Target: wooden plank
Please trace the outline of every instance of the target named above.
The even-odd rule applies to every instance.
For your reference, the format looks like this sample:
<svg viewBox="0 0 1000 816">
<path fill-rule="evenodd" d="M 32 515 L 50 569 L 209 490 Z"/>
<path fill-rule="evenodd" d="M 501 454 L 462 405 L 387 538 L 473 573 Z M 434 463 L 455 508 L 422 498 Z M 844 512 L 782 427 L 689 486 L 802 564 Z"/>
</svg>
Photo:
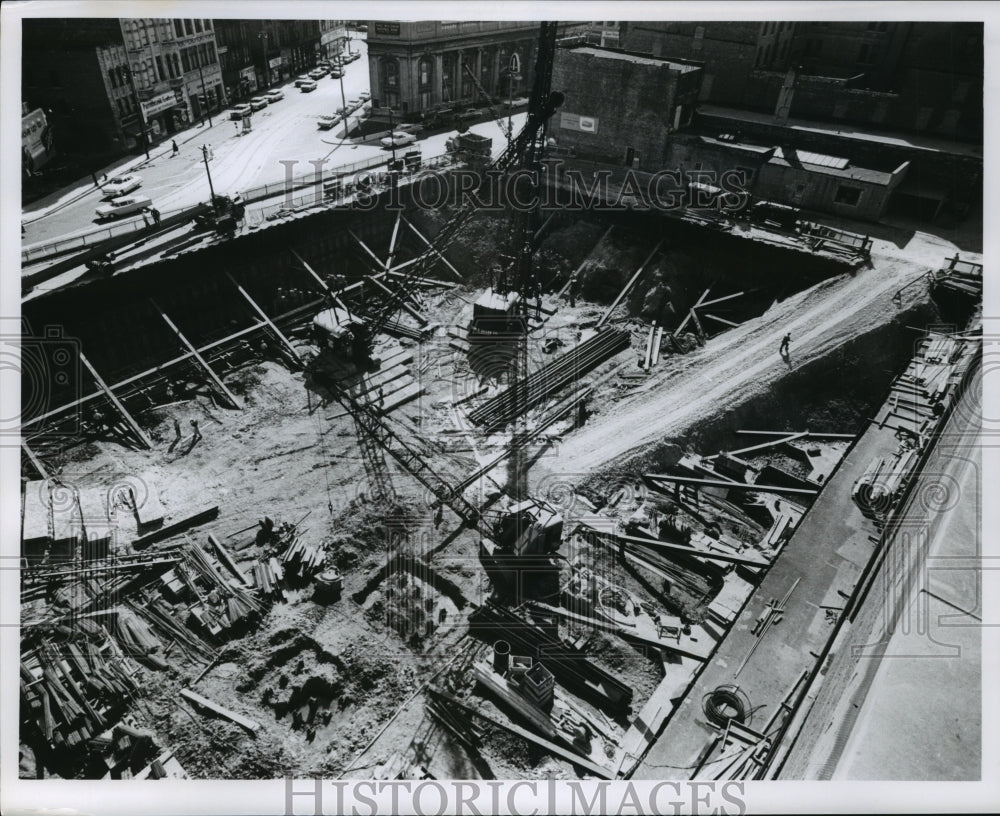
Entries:
<svg viewBox="0 0 1000 816">
<path fill-rule="evenodd" d="M 785 493 L 800 495 L 818 495 L 818 490 L 785 487 L 747 483 L 732 482 L 728 481 L 676 476 L 669 474 L 645 474 L 646 478 L 655 481 L 664 481 L 681 484 L 689 484 L 710 487 L 736 488 L 762 492 Z"/>
<path fill-rule="evenodd" d="M 240 569 L 231 555 L 218 540 L 214 534 L 208 533 L 208 541 L 213 545 L 220 559 L 225 565 L 245 586 L 249 587 L 251 583 L 245 573 Z"/>
<path fill-rule="evenodd" d="M 650 368 L 652 360 L 652 352 L 654 339 L 656 332 L 656 322 L 653 320 L 647 340 L 646 349 L 643 362 L 643 368 L 647 370 Z"/>
<path fill-rule="evenodd" d="M 709 313 L 703 313 L 703 316 L 729 326 L 732 327 L 739 327 L 741 324 L 726 319 Z"/>
<path fill-rule="evenodd" d="M 301 364 L 301 358 L 296 350 L 289 340 L 271 320 L 263 310 L 254 300 L 244 288 L 236 281 L 232 274 L 226 271 L 225 274 L 258 315 L 267 325 L 278 339 L 291 354 L 295 360 Z"/>
<path fill-rule="evenodd" d="M 708 551 L 685 545 L 674 544 L 653 539 L 647 539 L 604 530 L 582 521 L 579 523 L 602 536 L 631 544 L 638 545 L 669 554 L 679 554 L 726 562 L 758 567 L 767 567 L 769 563 L 761 559 L 714 551 Z"/>
<path fill-rule="evenodd" d="M 147 449 L 152 449 L 153 445 L 150 439 L 104 381 L 82 352 L 81 350 L 78 355 L 80 361 L 87 369 L 95 380 L 102 391 L 106 394 L 143 446 Z"/>
<path fill-rule="evenodd" d="M 827 433 L 822 433 L 806 431 L 806 438 L 821 439 L 831 438 L 854 439 L 857 434 Z M 735 433 L 750 435 L 784 436 L 794 432 L 785 431 L 755 430 L 739 429 Z"/>
<path fill-rule="evenodd" d="M 653 355 L 651 365 L 655 365 L 659 361 L 661 350 L 662 339 L 664 330 L 662 326 L 658 326 L 656 330 L 656 335 L 653 342 Z"/>
<path fill-rule="evenodd" d="M 405 216 L 402 220 L 427 247 L 429 251 L 434 253 L 456 277 L 460 281 L 464 282 L 463 276 L 456 270 L 442 253 L 425 237 L 420 232 Z"/>
<path fill-rule="evenodd" d="M 726 455 L 739 455 L 758 450 L 766 449 L 772 447 L 788 443 L 808 436 L 807 432 L 800 432 L 798 433 L 792 433 L 786 436 L 778 438 L 752 446 L 725 452 Z M 722 453 L 703 457 L 707 460 L 715 459 L 724 454 Z"/>
<path fill-rule="evenodd" d="M 476 716 L 515 734 L 574 764 L 583 768 L 603 779 L 610 780 L 614 778 L 614 773 L 610 770 L 594 763 L 578 754 L 567 749 L 509 721 L 503 721 L 483 712 L 448 694 L 437 690 L 431 690 L 431 693 L 467 711 Z"/>
<path fill-rule="evenodd" d="M 352 230 L 348 229 L 347 232 L 361 247 L 371 258 L 380 270 L 384 271 L 388 269 L 388 265 L 377 257 L 375 254 Z"/>
<path fill-rule="evenodd" d="M 27 457 L 43 480 L 47 480 L 49 476 L 44 466 L 28 445 L 26 441 L 22 438 L 21 446 Z"/>
<path fill-rule="evenodd" d="M 537 242 L 542 234 L 554 217 L 558 210 L 552 212 L 539 228 L 533 235 L 533 241 Z"/>
<path fill-rule="evenodd" d="M 169 537 L 187 528 L 215 519 L 219 513 L 219 505 L 213 505 L 152 532 L 132 540 L 131 545 L 133 549 L 140 549 L 151 544 Z"/>
<path fill-rule="evenodd" d="M 614 310 L 624 298 L 638 279 L 649 263 L 659 250 L 663 242 L 661 238 L 656 244 L 652 250 L 612 303 L 605 312 L 595 326 L 596 329 L 600 329 L 608 319 Z"/>
<path fill-rule="evenodd" d="M 214 702 L 188 689 L 181 689 L 180 693 L 182 697 L 229 720 L 236 723 L 247 730 L 251 733 L 255 733 L 260 729 L 260 725 L 256 721 L 225 708 Z"/>
<path fill-rule="evenodd" d="M 739 297 L 746 293 L 742 291 L 733 294 L 706 301 L 702 300 L 698 305 L 703 307 L 713 305 Z"/>
<path fill-rule="evenodd" d="M 427 325 L 428 321 L 422 314 L 410 305 L 405 302 L 406 298 L 412 300 L 412 296 L 404 290 L 400 293 L 394 292 L 377 278 L 373 277 L 369 280 L 391 298 L 398 299 L 398 306 L 404 310 L 418 321 L 421 326 Z"/>
<path fill-rule="evenodd" d="M 232 406 L 238 409 L 243 409 L 240 401 L 226 386 L 194 346 L 184 335 L 176 325 L 157 304 L 151 297 L 150 302 L 182 343 L 191 353 Z"/>
<path fill-rule="evenodd" d="M 389 251 L 385 265 L 386 270 L 392 269 L 394 258 L 398 249 L 397 242 L 402 215 L 402 210 L 398 210 L 391 235 L 389 247 Z"/>
</svg>

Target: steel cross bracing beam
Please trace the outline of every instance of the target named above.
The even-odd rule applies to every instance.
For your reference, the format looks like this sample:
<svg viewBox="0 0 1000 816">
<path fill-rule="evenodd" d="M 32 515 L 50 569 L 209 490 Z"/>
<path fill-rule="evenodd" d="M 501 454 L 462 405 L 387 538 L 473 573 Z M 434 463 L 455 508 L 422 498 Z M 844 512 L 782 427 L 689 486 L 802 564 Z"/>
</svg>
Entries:
<svg viewBox="0 0 1000 816">
<path fill-rule="evenodd" d="M 110 400 L 141 443 L 147 449 L 152 449 L 152 442 L 121 402 L 114 394 L 81 351 L 79 357 L 80 362 L 86 367 L 101 389 Z"/>
<path fill-rule="evenodd" d="M 151 303 L 164 320 L 209 376 L 212 381 L 234 408 L 241 409 L 242 405 L 238 399 L 225 385 L 220 378 L 201 355 L 195 347 L 184 335 L 176 325 L 154 301 L 150 299 Z"/>
</svg>

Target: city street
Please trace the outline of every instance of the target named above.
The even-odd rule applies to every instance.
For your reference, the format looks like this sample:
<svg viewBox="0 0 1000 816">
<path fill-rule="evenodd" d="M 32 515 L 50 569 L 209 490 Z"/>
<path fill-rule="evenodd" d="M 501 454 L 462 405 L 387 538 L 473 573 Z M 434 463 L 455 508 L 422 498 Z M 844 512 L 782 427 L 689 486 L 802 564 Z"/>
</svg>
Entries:
<svg viewBox="0 0 1000 816">
<path fill-rule="evenodd" d="M 252 114 L 250 133 L 242 133 L 242 123 L 228 119 L 229 109 L 213 117 L 213 126 L 194 127 L 175 136 L 180 152 L 173 157 L 169 140 L 151 150 L 151 162 L 133 159 L 127 163 L 143 178 L 143 186 L 134 192 L 151 197 L 154 206 L 164 214 L 209 199 L 209 187 L 201 145 L 209 146 L 212 183 L 217 194 L 230 194 L 314 171 L 314 162 L 323 162 L 324 169 L 345 165 L 387 153 L 380 145 L 365 145 L 343 140 L 343 124 L 326 131 L 316 127 L 319 116 L 335 113 L 344 103 L 370 88 L 365 40 L 353 39 L 350 47 L 363 57 L 345 66 L 342 91 L 341 82 L 328 76 L 319 80 L 317 90 L 305 94 L 291 82 L 276 86 L 284 91 L 286 97 Z M 102 202 L 101 193 L 88 179 L 59 196 L 63 204 L 49 203 L 49 213 L 41 215 L 25 211 L 24 247 L 98 229 L 95 210 Z M 421 139 L 417 142 L 425 158 L 445 153 L 445 142 L 456 133 L 451 131 Z M 494 156 L 505 146 L 499 125 L 489 120 L 471 126 L 470 130 L 493 139 Z M 515 129 L 523 123 L 524 113 L 513 116 Z M 360 111 L 351 120 L 357 121 Z"/>
</svg>

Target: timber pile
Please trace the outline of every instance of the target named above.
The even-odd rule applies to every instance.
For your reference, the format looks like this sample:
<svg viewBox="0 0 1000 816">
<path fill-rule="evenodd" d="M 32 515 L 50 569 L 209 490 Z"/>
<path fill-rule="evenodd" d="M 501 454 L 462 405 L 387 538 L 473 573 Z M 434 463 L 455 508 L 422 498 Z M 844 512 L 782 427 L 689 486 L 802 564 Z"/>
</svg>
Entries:
<svg viewBox="0 0 1000 816">
<path fill-rule="evenodd" d="M 314 545 L 306 545 L 301 538 L 297 537 L 294 542 L 285 552 L 282 557 L 282 562 L 285 572 L 292 574 L 299 574 L 303 577 L 309 577 L 319 571 L 323 566 L 325 555 L 324 551 L 319 547 Z"/>
<path fill-rule="evenodd" d="M 21 711 L 52 748 L 74 748 L 102 732 L 114 721 L 132 695 L 138 691 L 137 674 L 139 670 L 119 649 L 103 627 L 92 624 L 99 634 L 87 638 L 80 629 L 57 642 L 43 637 L 34 646 L 22 651 L 20 665 Z"/>
<path fill-rule="evenodd" d="M 601 331 L 567 353 L 525 377 L 515 384 L 469 413 L 470 421 L 490 431 L 500 428 L 540 403 L 553 394 L 577 382 L 604 362 L 629 347 L 631 340 L 631 332 L 624 330 Z"/>
<path fill-rule="evenodd" d="M 934 277 L 934 286 L 977 299 L 982 298 L 983 288 L 983 268 L 981 264 L 960 260 L 957 255 L 951 259 L 948 267 L 938 270 Z"/>
<path fill-rule="evenodd" d="M 284 592 L 281 584 L 284 578 L 283 568 L 276 558 L 272 556 L 268 559 L 259 561 L 253 565 L 253 585 L 264 598 L 271 598 L 284 599 Z"/>
</svg>

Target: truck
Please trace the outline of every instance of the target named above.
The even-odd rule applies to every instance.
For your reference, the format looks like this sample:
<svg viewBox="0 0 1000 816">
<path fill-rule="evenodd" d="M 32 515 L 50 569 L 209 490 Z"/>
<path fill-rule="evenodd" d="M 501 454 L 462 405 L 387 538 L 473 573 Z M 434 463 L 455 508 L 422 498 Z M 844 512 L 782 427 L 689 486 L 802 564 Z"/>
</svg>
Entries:
<svg viewBox="0 0 1000 816">
<path fill-rule="evenodd" d="M 471 163 L 489 163 L 492 152 L 492 139 L 472 132 L 465 132 L 452 137 L 446 141 L 446 150 L 461 159 Z"/>
</svg>

